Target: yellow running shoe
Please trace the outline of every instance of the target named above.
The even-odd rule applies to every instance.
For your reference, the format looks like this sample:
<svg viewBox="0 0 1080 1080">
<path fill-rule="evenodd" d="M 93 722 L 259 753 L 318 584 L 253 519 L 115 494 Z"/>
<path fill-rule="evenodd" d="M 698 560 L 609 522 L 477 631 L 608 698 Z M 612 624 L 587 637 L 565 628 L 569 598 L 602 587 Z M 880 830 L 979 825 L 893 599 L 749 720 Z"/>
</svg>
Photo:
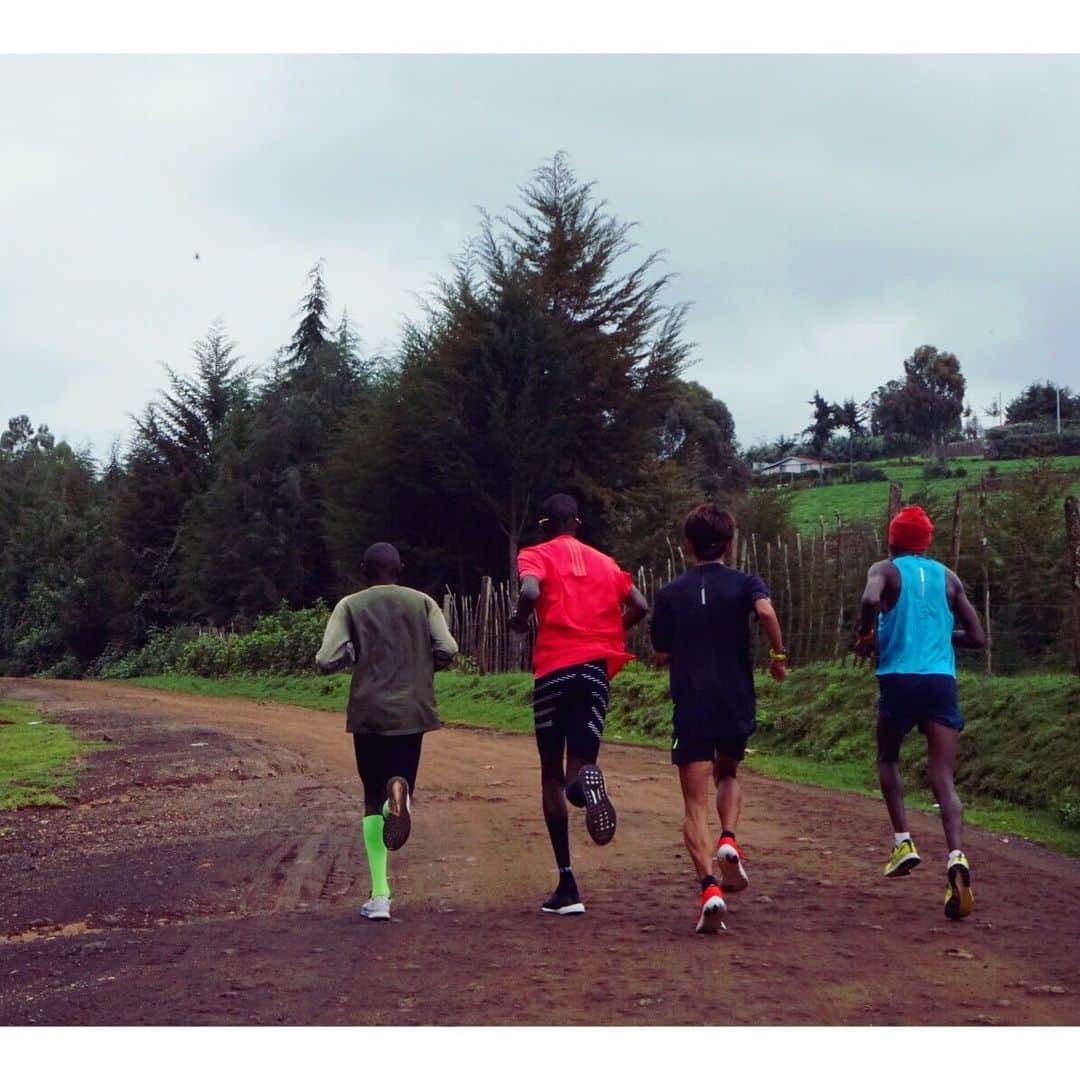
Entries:
<svg viewBox="0 0 1080 1080">
<path fill-rule="evenodd" d="M 910 838 L 902 841 L 894 847 L 884 870 L 884 876 L 888 877 L 907 876 L 921 861 L 913 842 Z"/>
<path fill-rule="evenodd" d="M 958 920 L 967 916 L 974 910 L 974 898 L 971 882 L 970 866 L 967 859 L 961 852 L 950 859 L 947 869 L 948 883 L 944 899 L 944 913 L 948 919 Z"/>
</svg>

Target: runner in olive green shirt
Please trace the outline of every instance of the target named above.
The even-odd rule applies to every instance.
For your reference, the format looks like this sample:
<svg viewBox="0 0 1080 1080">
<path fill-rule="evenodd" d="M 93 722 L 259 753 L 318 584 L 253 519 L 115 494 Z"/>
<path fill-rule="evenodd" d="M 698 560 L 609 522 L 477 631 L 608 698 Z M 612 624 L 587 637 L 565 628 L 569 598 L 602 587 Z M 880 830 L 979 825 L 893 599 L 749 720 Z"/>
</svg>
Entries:
<svg viewBox="0 0 1080 1080">
<path fill-rule="evenodd" d="M 459 649 L 438 606 L 430 596 L 397 584 L 403 565 L 395 547 L 381 542 L 366 549 L 362 566 L 371 587 L 339 600 L 328 622 L 315 664 L 326 675 L 350 666 L 352 671 L 346 730 L 353 734 L 357 766 L 364 787 L 365 815 L 362 828 L 372 881 L 372 895 L 360 911 L 368 919 L 390 919 L 390 894 L 387 872 L 388 851 L 402 847 L 411 830 L 410 797 L 415 788 L 423 734 L 442 726 L 436 711 L 433 671 L 449 666 Z"/>
</svg>

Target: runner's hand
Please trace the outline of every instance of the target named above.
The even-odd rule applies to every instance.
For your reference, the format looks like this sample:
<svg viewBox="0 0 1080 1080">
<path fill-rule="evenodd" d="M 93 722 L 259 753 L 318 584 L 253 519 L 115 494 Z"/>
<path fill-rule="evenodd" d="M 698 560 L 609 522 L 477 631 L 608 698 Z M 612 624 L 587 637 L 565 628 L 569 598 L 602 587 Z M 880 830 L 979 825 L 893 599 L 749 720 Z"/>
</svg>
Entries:
<svg viewBox="0 0 1080 1080">
<path fill-rule="evenodd" d="M 876 635 L 871 633 L 868 637 L 861 637 L 856 633 L 851 648 L 858 660 L 867 661 L 874 657 L 876 649 Z"/>
<path fill-rule="evenodd" d="M 771 660 L 769 669 L 771 677 L 777 682 L 781 682 L 787 677 L 788 671 L 786 660 Z"/>
</svg>

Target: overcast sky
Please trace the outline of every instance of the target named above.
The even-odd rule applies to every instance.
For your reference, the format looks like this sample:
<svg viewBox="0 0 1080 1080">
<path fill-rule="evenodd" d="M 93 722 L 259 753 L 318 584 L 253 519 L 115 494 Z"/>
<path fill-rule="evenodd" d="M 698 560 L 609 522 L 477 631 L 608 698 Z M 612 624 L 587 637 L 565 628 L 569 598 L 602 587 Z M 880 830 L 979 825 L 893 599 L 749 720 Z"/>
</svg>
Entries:
<svg viewBox="0 0 1080 1080">
<path fill-rule="evenodd" d="M 501 212 L 539 163 L 560 149 L 620 218 L 635 221 L 642 253 L 662 248 L 675 279 L 667 299 L 693 303 L 686 328 L 698 361 L 688 373 L 729 404 L 742 445 L 806 426 L 811 393 L 865 399 L 921 343 L 956 352 L 978 409 L 1040 378 L 1080 385 L 1080 57 L 214 57 L 54 57 L 0 56 L 0 424 L 19 412 L 101 457 L 163 383 L 162 364 L 189 371 L 191 343 L 220 318 L 248 364 L 263 365 L 290 336 L 310 265 L 324 257 L 334 319 L 346 304 L 369 353 L 392 351 L 403 319 L 477 228 L 480 207 Z"/>
</svg>

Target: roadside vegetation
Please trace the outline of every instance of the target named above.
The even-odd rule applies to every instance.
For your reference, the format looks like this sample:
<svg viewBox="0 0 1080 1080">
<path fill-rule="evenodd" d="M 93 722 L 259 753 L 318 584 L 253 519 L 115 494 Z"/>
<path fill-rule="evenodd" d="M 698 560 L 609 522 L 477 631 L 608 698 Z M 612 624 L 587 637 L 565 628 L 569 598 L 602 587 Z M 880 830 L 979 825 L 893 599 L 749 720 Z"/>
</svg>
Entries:
<svg viewBox="0 0 1080 1080">
<path fill-rule="evenodd" d="M 0 700 L 0 812 L 26 806 L 67 806 L 63 794 L 75 781 L 74 758 L 97 745 L 78 740 L 67 727 L 50 722 L 32 707 L 19 702 Z"/>
</svg>

